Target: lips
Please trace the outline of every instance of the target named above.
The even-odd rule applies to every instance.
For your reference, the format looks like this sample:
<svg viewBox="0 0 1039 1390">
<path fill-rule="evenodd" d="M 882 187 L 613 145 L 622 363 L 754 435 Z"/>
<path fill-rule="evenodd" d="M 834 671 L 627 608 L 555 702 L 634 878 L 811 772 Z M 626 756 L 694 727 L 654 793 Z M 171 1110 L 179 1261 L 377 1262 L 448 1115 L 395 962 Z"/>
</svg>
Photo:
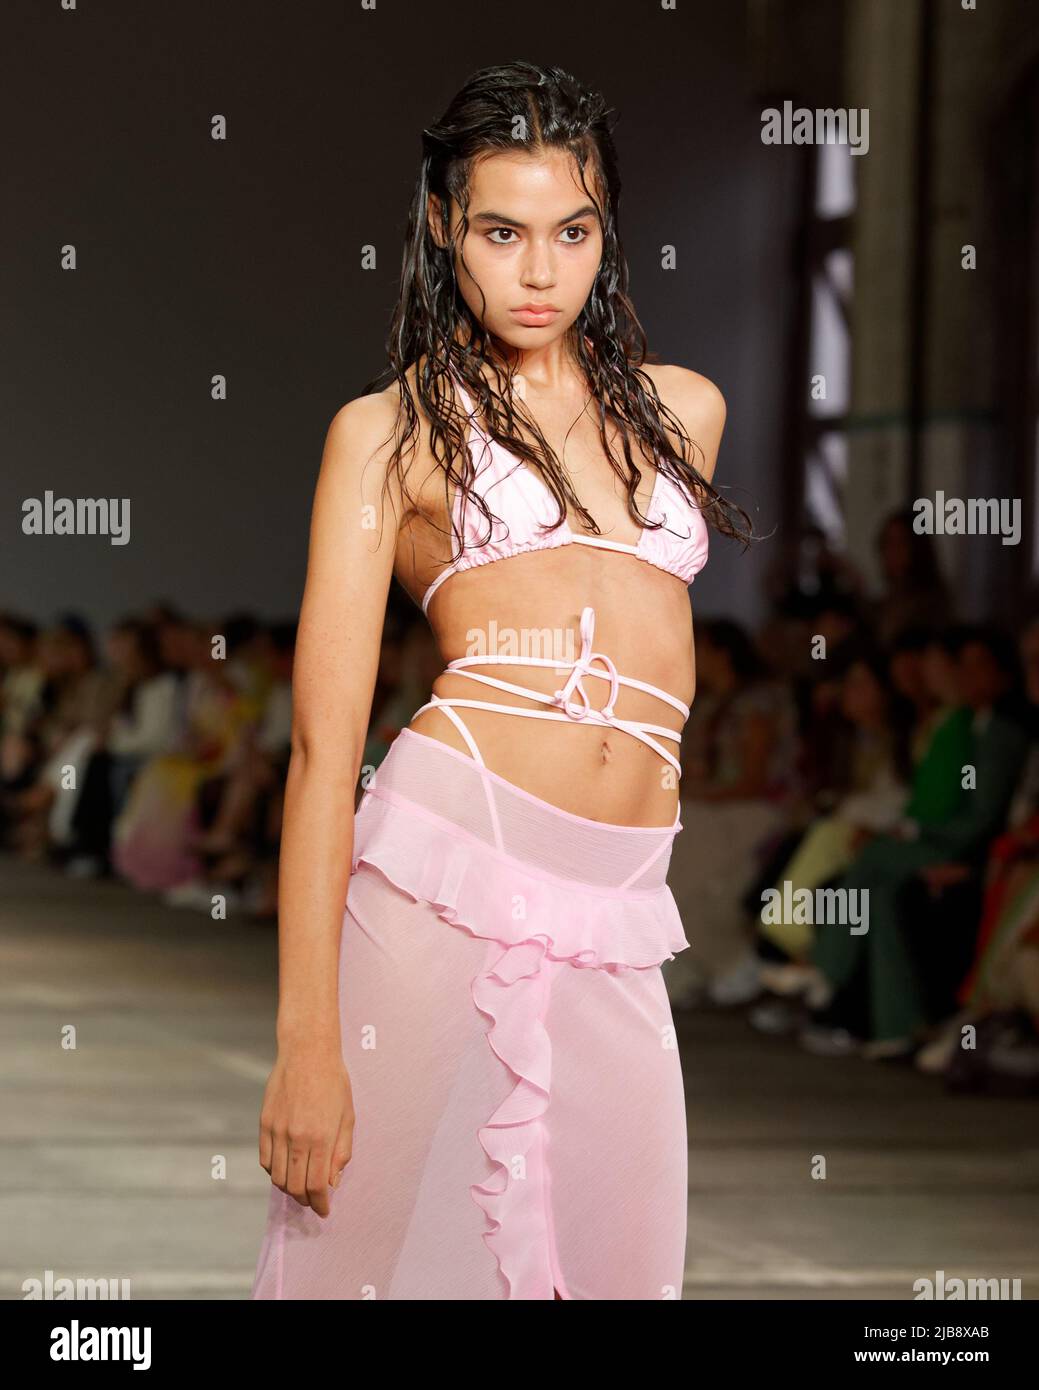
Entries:
<svg viewBox="0 0 1039 1390">
<path fill-rule="evenodd" d="M 550 307 L 542 308 L 534 308 L 526 306 L 522 308 L 510 311 L 520 322 L 532 326 L 538 326 L 549 323 L 562 311 Z"/>
</svg>

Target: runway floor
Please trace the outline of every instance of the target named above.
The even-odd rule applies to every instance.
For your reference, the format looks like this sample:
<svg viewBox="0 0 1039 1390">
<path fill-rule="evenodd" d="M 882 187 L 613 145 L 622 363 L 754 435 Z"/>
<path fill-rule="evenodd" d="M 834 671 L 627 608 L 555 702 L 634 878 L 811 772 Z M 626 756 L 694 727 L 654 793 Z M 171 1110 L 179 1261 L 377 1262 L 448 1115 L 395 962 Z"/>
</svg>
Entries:
<svg viewBox="0 0 1039 1390">
<path fill-rule="evenodd" d="M 56 871 L 0 859 L 0 1155 L 0 1298 L 22 1299 L 24 1279 L 53 1277 L 130 1278 L 133 1298 L 248 1298 L 270 1183 L 257 1161 L 258 1110 L 273 1054 L 276 952 L 275 929 L 235 919 L 214 923 L 196 911 L 173 909 L 116 883 L 71 881 Z M 954 1095 L 906 1065 L 810 1057 L 788 1041 L 755 1034 L 740 1013 L 683 1016 L 680 1033 L 689 1115 L 689 1233 L 685 1299 L 912 1299 L 914 1280 L 937 1276 L 1020 1278 L 1025 1299 L 1039 1291 L 1039 1106 L 1032 1101 Z M 815 1157 L 825 1158 L 826 1179 L 812 1178 Z"/>
</svg>

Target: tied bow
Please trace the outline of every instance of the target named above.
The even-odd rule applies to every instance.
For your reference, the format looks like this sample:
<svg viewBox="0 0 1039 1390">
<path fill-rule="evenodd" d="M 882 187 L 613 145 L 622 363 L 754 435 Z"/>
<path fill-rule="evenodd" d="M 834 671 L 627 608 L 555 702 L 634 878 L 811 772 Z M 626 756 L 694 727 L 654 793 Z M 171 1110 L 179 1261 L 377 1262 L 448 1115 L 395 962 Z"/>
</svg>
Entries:
<svg viewBox="0 0 1039 1390">
<path fill-rule="evenodd" d="M 576 720 L 584 720 L 592 709 L 588 694 L 582 683 L 583 676 L 590 673 L 594 663 L 601 662 L 611 682 L 610 694 L 606 703 L 598 713 L 607 718 L 612 718 L 619 689 L 618 673 L 613 662 L 606 654 L 593 652 L 591 648 L 594 630 L 594 609 L 589 606 L 583 609 L 580 621 L 582 643 L 580 656 L 575 662 L 564 686 L 553 694 L 554 702 L 560 705 L 569 717 Z M 580 705 L 574 704 L 572 697 L 575 692 L 580 696 Z"/>
</svg>

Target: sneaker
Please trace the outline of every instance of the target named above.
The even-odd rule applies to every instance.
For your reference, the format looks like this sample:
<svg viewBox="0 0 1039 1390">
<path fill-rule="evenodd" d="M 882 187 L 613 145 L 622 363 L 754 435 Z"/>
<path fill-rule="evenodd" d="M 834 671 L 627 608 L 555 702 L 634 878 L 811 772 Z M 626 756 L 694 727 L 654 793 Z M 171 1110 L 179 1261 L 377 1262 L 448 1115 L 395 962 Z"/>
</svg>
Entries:
<svg viewBox="0 0 1039 1390">
<path fill-rule="evenodd" d="M 761 962 L 755 955 L 748 954 L 723 974 L 712 980 L 708 987 L 708 994 L 712 1002 L 721 1006 L 736 1006 L 751 1002 L 761 994 L 762 988 L 759 972 Z"/>
<path fill-rule="evenodd" d="M 994 1041 L 988 1053 L 988 1068 L 994 1074 L 1030 1083 L 1039 1082 L 1039 1038 L 1023 1027 L 1015 1031 L 1007 1030 Z"/>
<path fill-rule="evenodd" d="M 914 1059 L 916 1069 L 926 1074 L 939 1075 L 947 1071 L 953 1057 L 960 1047 L 962 1026 L 972 1020 L 968 1014 L 962 1013 L 949 1021 L 936 1036 L 919 1049 Z"/>
<path fill-rule="evenodd" d="M 192 880 L 165 891 L 162 895 L 162 901 L 170 907 L 211 910 L 214 888 L 200 880 Z"/>
<path fill-rule="evenodd" d="M 762 963 L 759 969 L 759 978 L 764 987 L 774 994 L 786 997 L 803 994 L 819 977 L 819 972 L 813 966 L 790 963 L 784 964 Z"/>
<path fill-rule="evenodd" d="M 862 1042 L 843 1028 L 827 1028 L 812 1023 L 800 1029 L 797 1035 L 798 1044 L 806 1051 L 818 1056 L 843 1057 L 857 1054 L 862 1046 Z"/>
<path fill-rule="evenodd" d="M 821 972 L 816 971 L 803 996 L 806 1005 L 813 1011 L 821 1011 L 827 1009 L 833 1001 L 836 993 L 835 988 Z"/>
<path fill-rule="evenodd" d="M 805 1020 L 805 1008 L 796 1001 L 783 998 L 770 998 L 757 1003 L 748 1013 L 748 1021 L 756 1031 L 772 1036 L 782 1036 L 794 1033 Z"/>
<path fill-rule="evenodd" d="M 76 855 L 69 859 L 64 866 L 64 871 L 67 876 L 77 879 L 87 879 L 100 877 L 103 870 L 103 862 L 98 856 L 90 855 Z"/>
</svg>

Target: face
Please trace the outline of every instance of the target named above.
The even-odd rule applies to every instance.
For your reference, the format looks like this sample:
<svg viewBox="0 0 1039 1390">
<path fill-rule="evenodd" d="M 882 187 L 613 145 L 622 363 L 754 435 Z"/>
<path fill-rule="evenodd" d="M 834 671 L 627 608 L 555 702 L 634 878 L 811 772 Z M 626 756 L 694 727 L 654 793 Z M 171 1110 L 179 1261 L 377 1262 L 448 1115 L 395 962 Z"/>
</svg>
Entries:
<svg viewBox="0 0 1039 1390">
<path fill-rule="evenodd" d="M 966 701 L 973 709 L 982 709 L 990 705 L 1004 692 L 1008 685 L 1008 678 L 985 645 L 969 641 L 961 650 L 958 665 L 960 681 Z"/>
<path fill-rule="evenodd" d="M 897 692 L 914 703 L 920 703 L 928 694 L 923 660 L 919 650 L 903 649 L 893 654 L 889 664 L 890 679 Z"/>
<path fill-rule="evenodd" d="M 843 715 L 856 725 L 874 725 L 880 722 L 885 708 L 884 692 L 870 668 L 862 662 L 856 662 L 849 669 L 842 684 L 841 693 L 841 707 Z"/>
<path fill-rule="evenodd" d="M 554 150 L 539 154 L 496 154 L 476 162 L 471 178 L 468 234 L 456 249 L 456 273 L 462 297 L 486 330 L 520 352 L 538 351 L 563 338 L 586 304 L 602 257 L 602 238 L 592 199 L 582 186 L 575 161 L 565 152 Z M 433 235 L 441 245 L 435 197 L 431 199 L 430 226 Z M 461 221 L 461 211 L 452 199 L 451 226 L 453 233 Z M 547 306 L 553 311 L 537 314 L 526 311 L 525 305 Z M 589 187 L 595 192 L 595 184 L 586 170 Z"/>
<path fill-rule="evenodd" d="M 105 644 L 109 662 L 116 670 L 125 674 L 134 674 L 141 668 L 141 652 L 136 634 L 132 631 L 114 629 L 107 634 Z"/>
<path fill-rule="evenodd" d="M 52 630 L 45 633 L 39 645 L 38 660 L 48 677 L 58 676 L 69 670 L 69 646 L 62 630 Z"/>
</svg>

